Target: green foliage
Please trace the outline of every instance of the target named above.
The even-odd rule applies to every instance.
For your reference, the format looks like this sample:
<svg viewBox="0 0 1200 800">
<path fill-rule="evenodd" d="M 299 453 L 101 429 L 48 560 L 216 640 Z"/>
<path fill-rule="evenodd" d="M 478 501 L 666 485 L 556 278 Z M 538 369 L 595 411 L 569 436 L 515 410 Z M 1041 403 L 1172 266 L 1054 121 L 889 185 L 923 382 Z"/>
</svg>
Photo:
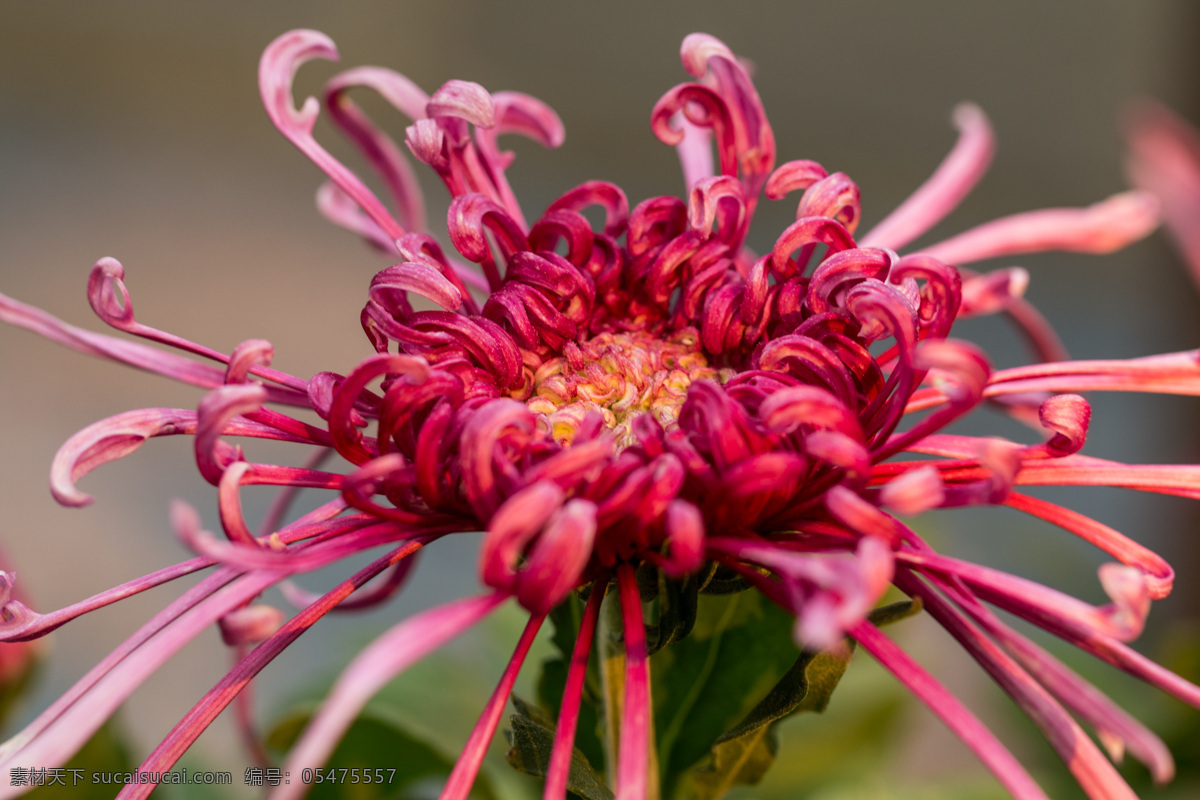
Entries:
<svg viewBox="0 0 1200 800">
<path fill-rule="evenodd" d="M 518 713 L 511 717 L 509 763 L 520 772 L 537 777 L 546 777 L 554 741 L 554 721 L 535 706 L 531 705 L 514 694 L 512 699 Z M 577 746 L 573 751 L 568 776 L 567 789 L 574 795 L 587 800 L 612 800 L 613 794 L 602 777 L 595 769 Z"/>
<path fill-rule="evenodd" d="M 743 592 L 735 594 L 701 597 L 694 635 L 658 653 L 652 661 L 653 689 L 661 781 L 664 797 L 676 796 L 677 787 L 687 793 L 684 776 L 711 753 L 716 742 L 754 707 L 786 673 L 799 654 L 791 636 L 793 617 L 755 592 Z"/>
<path fill-rule="evenodd" d="M 741 722 L 714 742 L 710 759 L 701 767 L 693 771 L 693 791 L 690 797 L 696 800 L 715 800 L 724 796 L 735 785 L 753 785 L 760 782 L 774 762 L 779 746 L 776 727 L 779 722 L 794 714 L 807 711 L 819 713 L 824 712 L 848 665 L 854 649 L 852 640 L 847 639 L 839 646 L 821 652 L 803 651 L 783 676 Z M 917 602 L 902 602 L 876 609 L 869 617 L 875 625 L 885 625 L 916 613 L 921 608 Z"/>
<path fill-rule="evenodd" d="M 651 659 L 652 694 L 661 797 L 677 800 L 717 800 L 737 785 L 755 785 L 773 764 L 778 750 L 777 725 L 783 720 L 802 711 L 824 712 L 854 650 L 850 640 L 827 652 L 800 652 L 793 640 L 794 618 L 756 592 L 736 592 L 733 579 L 727 575 L 716 594 L 707 593 L 716 576 L 711 572 L 687 582 L 672 582 L 652 573 L 639 575 L 643 599 L 648 598 L 649 643 L 655 651 Z M 552 612 L 554 655 L 543 663 L 536 706 L 513 696 L 518 712 L 511 720 L 509 761 L 519 772 L 544 777 L 552 747 L 554 728 L 584 603 L 574 595 Z M 598 770 L 604 770 L 604 708 L 598 662 L 594 652 L 588 671 L 570 780 L 571 792 L 589 800 L 605 800 L 612 795 Z M 916 604 L 905 602 L 877 609 L 870 617 L 879 626 L 919 611 Z"/>
</svg>

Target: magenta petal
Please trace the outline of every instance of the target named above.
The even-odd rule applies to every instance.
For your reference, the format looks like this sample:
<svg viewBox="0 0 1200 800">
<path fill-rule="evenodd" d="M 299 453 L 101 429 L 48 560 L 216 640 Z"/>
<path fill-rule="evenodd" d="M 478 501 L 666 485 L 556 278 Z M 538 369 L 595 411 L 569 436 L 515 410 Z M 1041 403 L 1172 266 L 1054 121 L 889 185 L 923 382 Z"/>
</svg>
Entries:
<svg viewBox="0 0 1200 800">
<path fill-rule="evenodd" d="M 408 78 L 390 70 L 376 67 L 361 67 L 337 74 L 325 86 L 326 105 L 331 117 L 355 144 L 384 180 L 393 199 L 403 226 L 412 231 L 422 232 L 426 230 L 424 204 L 418 182 L 408 162 L 401 154 L 394 141 L 381 130 L 346 96 L 347 90 L 359 86 L 372 88 L 394 107 L 413 121 L 424 117 L 428 96 Z"/>
<path fill-rule="evenodd" d="M 479 622 L 505 599 L 505 594 L 497 593 L 458 600 L 423 612 L 407 619 L 388 630 L 360 652 L 344 671 L 289 754 L 284 768 L 299 776 L 301 769 L 323 766 L 347 729 L 373 695 L 388 682 L 413 664 Z M 272 800 L 285 800 L 301 797 L 307 787 L 300 780 L 279 787 L 271 794 Z"/>
<path fill-rule="evenodd" d="M 626 663 L 625 690 L 620 727 L 619 748 L 616 775 L 616 797 L 622 800 L 646 800 L 648 794 L 649 738 L 652 722 L 650 713 L 649 678 L 644 622 L 639 594 L 633 569 L 627 564 L 622 564 L 618 569 L 619 598 L 622 611 Z"/>
<path fill-rule="evenodd" d="M 994 141 L 990 125 L 986 117 L 978 107 L 968 103 L 955 108 L 954 121 L 960 132 L 959 139 L 954 148 L 931 177 L 897 208 L 861 239 L 860 244 L 865 247 L 882 247 L 900 249 L 930 229 L 951 212 L 974 187 L 986 171 L 993 155 Z"/>
<path fill-rule="evenodd" d="M 902 650 L 870 623 L 863 620 L 851 629 L 851 635 L 935 713 L 976 753 L 1016 800 L 1050 800 L 1016 759 L 969 710 Z"/>
<path fill-rule="evenodd" d="M 518 579 L 517 595 L 519 602 L 533 614 L 543 616 L 566 597 L 579 583 L 584 569 L 591 560 L 596 529 L 596 505 L 589 500 L 573 499 L 566 503 L 549 521 L 530 549 L 525 566 Z"/>
<path fill-rule="evenodd" d="M 935 592 L 927 590 L 918 581 L 900 581 L 901 585 L 924 601 L 926 609 L 937 619 L 1016 702 L 1039 728 L 1066 764 L 1089 797 L 1095 800 L 1136 800 L 1136 795 L 1092 741 L 1047 689 L 1036 680 L 1037 675 L 1028 673 L 975 626 Z"/>
<path fill-rule="evenodd" d="M 315 600 L 276 631 L 264 642 L 244 656 L 181 720 L 145 760 L 138 771 L 162 772 L 170 769 L 183 753 L 219 714 L 234 700 L 243 696 L 250 681 L 268 664 L 288 646 L 331 610 L 345 604 L 346 598 L 390 565 L 401 566 L 411 562 L 411 556 L 429 539 L 408 543 L 372 563 Z M 155 784 L 138 784 L 139 796 L 148 794 Z"/>
<path fill-rule="evenodd" d="M 406 232 L 392 217 L 386 208 L 362 182 L 318 143 L 313 136 L 313 128 L 319 114 L 320 104 L 315 97 L 308 97 L 298 111 L 293 104 L 292 84 L 296 70 L 304 63 L 315 58 L 338 60 L 338 54 L 334 43 L 324 34 L 310 30 L 296 30 L 280 36 L 264 51 L 259 68 L 260 93 L 268 115 L 279 130 L 334 181 L 339 187 L 355 200 L 372 219 L 394 240 Z"/>
<path fill-rule="evenodd" d="M 584 610 L 571 659 L 559 715 L 556 727 L 554 744 L 547 769 L 544 800 L 565 800 L 572 752 L 579 716 L 579 712 L 596 625 L 608 578 L 595 581 Z"/>
<path fill-rule="evenodd" d="M 495 511 L 491 518 L 480 552 L 481 580 L 487 585 L 499 590 L 512 591 L 518 562 L 525 548 L 563 503 L 565 494 L 554 482 L 540 480 L 516 493 Z"/>
<path fill-rule="evenodd" d="M 783 199 L 789 192 L 806 189 L 818 181 L 826 177 L 828 173 L 821 165 L 814 161 L 806 160 L 794 160 L 786 163 L 776 168 L 769 178 L 765 186 L 764 192 L 769 199 L 776 200 Z"/>
<path fill-rule="evenodd" d="M 50 767 L 61 766 L 82 746 L 124 700 L 169 658 L 215 621 L 246 602 L 283 577 L 283 572 L 266 572 L 242 577 L 224 588 L 236 576 L 228 570 L 215 574 L 166 608 L 84 677 L 69 691 L 26 728 L 0 747 L 0 768 L 6 775 L 11 767 L 28 764 Z"/>
<path fill-rule="evenodd" d="M 466 800 L 477 776 L 488 747 L 494 736 L 524 660 L 544 620 L 544 615 L 533 615 L 528 622 L 501 679 L 470 736 L 438 800 Z"/>
<path fill-rule="evenodd" d="M 72 326 L 41 310 L 27 305 L 0 293 L 0 321 L 30 330 L 50 340 L 85 354 L 105 358 L 203 388 L 214 388 L 224 384 L 224 370 L 134 342 L 88 331 Z M 272 401 L 302 407 L 309 407 L 309 401 L 297 384 L 293 386 L 271 386 L 267 390 Z"/>
</svg>

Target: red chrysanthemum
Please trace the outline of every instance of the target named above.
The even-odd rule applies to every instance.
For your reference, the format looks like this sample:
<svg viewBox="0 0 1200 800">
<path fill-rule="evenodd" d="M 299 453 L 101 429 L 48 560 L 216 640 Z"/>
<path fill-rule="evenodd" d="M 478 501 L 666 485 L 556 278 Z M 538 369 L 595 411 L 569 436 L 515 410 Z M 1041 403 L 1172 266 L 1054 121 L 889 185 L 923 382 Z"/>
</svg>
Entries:
<svg viewBox="0 0 1200 800">
<path fill-rule="evenodd" d="M 57 612 L 38 614 L 10 599 L 0 628 L 8 641 L 36 637 L 93 608 L 199 569 L 214 571 L 159 614 L 2 749 L 3 764 L 61 764 L 145 676 L 213 621 L 245 655 L 149 757 L 141 769 L 161 773 L 273 657 L 329 610 L 383 601 L 401 586 L 413 553 L 443 535 L 484 530 L 479 573 L 489 592 L 406 619 L 361 653 L 346 671 L 289 757 L 296 769 L 321 764 L 360 709 L 384 682 L 512 597 L 530 612 L 527 629 L 442 794 L 465 799 L 529 646 L 547 613 L 576 589 L 591 586 L 549 764 L 546 797 L 563 797 L 589 650 L 604 590 L 614 583 L 625 630 L 626 670 L 616 788 L 619 798 L 647 797 L 650 718 L 646 642 L 635 569 L 648 564 L 674 579 L 716 569 L 735 575 L 795 615 L 797 643 L 820 650 L 851 636 L 948 723 L 1018 798 L 1045 797 L 1023 768 L 966 708 L 867 620 L 867 615 L 891 584 L 920 602 L 1033 718 L 1092 798 L 1134 796 L 1075 718 L 1090 724 L 1114 757 L 1126 748 L 1164 781 L 1173 773 L 1172 758 L 1155 736 L 1073 672 L 997 617 L 984 602 L 1019 616 L 1197 706 L 1200 690 L 1124 645 L 1139 633 L 1151 600 L 1168 593 L 1174 573 L 1161 558 L 1098 521 L 1014 490 L 1019 485 L 1101 484 L 1200 497 L 1200 467 L 1132 466 L 1081 456 L 1091 410 L 1079 390 L 1200 393 L 1196 352 L 1122 361 L 1066 362 L 1051 329 L 1020 296 L 1029 277 L 1018 267 L 979 275 L 959 268 L 981 259 L 1049 249 L 1108 252 L 1144 235 L 1156 224 L 1155 203 L 1142 192 L 1119 195 L 1089 208 L 1045 210 L 1003 218 L 912 254 L 896 252 L 940 221 L 971 189 L 991 159 L 991 131 L 978 108 L 959 108 L 960 142 L 931 179 L 874 230 L 856 240 L 860 191 L 849 178 L 806 160 L 775 166 L 775 141 L 747 71 L 723 43 L 700 33 L 684 39 L 682 61 L 695 80 L 671 89 L 652 110 L 653 132 L 679 149 L 689 195 L 651 198 L 630 209 L 621 189 L 597 180 L 569 190 L 528 224 L 504 176 L 513 156 L 498 149 L 498 135 L 517 132 L 556 147 L 564 135 L 555 113 L 532 97 L 452 80 L 431 96 L 387 69 L 360 68 L 337 75 L 327 86 L 324 108 L 378 171 L 394 200 L 394 214 L 311 136 L 320 103 L 292 104 L 291 76 L 306 59 L 338 57 L 331 41 L 319 33 L 298 30 L 273 42 L 262 58 L 259 85 L 271 120 L 332 179 L 317 195 L 322 213 L 388 253 L 394 263 L 371 280 L 361 323 L 376 353 L 346 374 L 320 373 L 307 381 L 270 369 L 270 345 L 251 340 L 226 356 L 137 323 L 118 262 L 105 258 L 94 267 L 88 292 L 97 315 L 120 330 L 217 362 L 218 366 L 77 329 L 0 294 L 0 318 L 79 349 L 210 389 L 195 411 L 147 408 L 104 420 L 72 437 L 54 462 L 53 491 L 68 506 L 87 503 L 73 482 L 156 435 L 191 434 L 200 472 L 217 487 L 224 540 L 201 530 L 194 511 L 177 505 L 174 526 L 198 557 Z M 1107 551 L 1116 561 L 1099 571 L 1112 603 L 1098 608 L 1025 579 L 938 554 L 896 516 L 970 504 L 1003 504 L 1047 520 Z M 356 86 L 372 88 L 409 118 L 407 148 L 441 177 L 453 196 L 446 226 L 452 253 L 425 231 L 420 194 L 400 149 L 347 96 Z M 996 372 L 981 349 L 948 336 L 958 318 L 996 312 L 1008 313 L 1034 342 L 1035 364 Z M 254 600 L 267 586 L 381 546 L 384 555 L 320 597 L 288 589 L 302 609 L 291 618 Z M 943 428 L 989 401 L 1049 433 L 1035 444 L 944 434 Z M 760 257 L 744 245 L 760 193 L 775 201 L 801 190 L 795 220 Z M 225 437 L 262 437 L 315 446 L 315 458 L 303 469 L 252 462 Z M 238 489 L 255 483 L 288 487 L 256 535 L 242 517 Z M 290 495 L 300 488 L 332 489 L 336 496 L 318 509 L 284 525 Z M 314 426 L 275 410 L 278 405 L 314 409 L 326 425 Z M 320 458 L 332 449 L 353 466 L 346 474 L 321 469 Z M 121 797 L 144 797 L 150 784 L 126 788 Z M 294 797 L 304 786 L 294 780 L 276 793 Z"/>
</svg>

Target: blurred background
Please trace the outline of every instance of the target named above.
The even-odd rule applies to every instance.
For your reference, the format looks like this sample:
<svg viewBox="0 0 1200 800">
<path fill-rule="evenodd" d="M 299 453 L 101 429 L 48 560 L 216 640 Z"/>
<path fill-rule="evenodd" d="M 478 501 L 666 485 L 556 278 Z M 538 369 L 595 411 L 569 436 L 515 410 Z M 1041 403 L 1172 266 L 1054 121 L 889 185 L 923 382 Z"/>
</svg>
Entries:
<svg viewBox="0 0 1200 800">
<path fill-rule="evenodd" d="M 320 28 L 338 43 L 345 66 L 376 64 L 397 69 L 431 92 L 451 77 L 533 94 L 559 112 L 568 135 L 559 152 L 510 140 L 519 157 L 508 175 L 530 219 L 562 192 L 588 178 L 617 182 L 632 201 L 683 190 L 676 155 L 649 132 L 649 112 L 660 94 L 688 77 L 679 63 L 679 42 L 691 31 L 711 32 L 755 64 L 757 85 L 776 133 L 780 162 L 805 157 L 849 174 L 861 186 L 865 231 L 925 179 L 955 141 L 950 112 L 964 99 L 980 103 L 995 125 L 999 150 L 988 178 L 926 242 L 1007 213 L 1048 206 L 1089 204 L 1125 188 L 1118 121 L 1131 99 L 1155 96 L 1195 123 L 1200 117 L 1200 7 L 1185 0 L 965 3 L 601 3 L 233 2 L 9 2 L 0 5 L 0 291 L 82 326 L 97 329 L 84 294 L 89 267 L 102 255 L 122 260 L 139 320 L 224 351 L 251 337 L 274 342 L 276 367 L 304 377 L 321 370 L 345 372 L 370 351 L 357 322 L 369 278 L 387 262 L 317 216 L 312 196 L 322 177 L 270 124 L 260 106 L 255 74 L 260 51 L 278 34 L 296 27 Z M 168 500 L 184 497 L 214 523 L 215 495 L 195 471 L 190 440 L 160 439 L 82 481 L 98 501 L 86 510 L 59 509 L 46 491 L 49 462 L 60 443 L 88 423 L 135 407 L 195 407 L 199 392 L 65 351 L 24 331 L 0 327 L 0 543 L 37 609 L 51 610 L 188 556 L 166 525 Z M 1048 255 L 1013 260 L 1033 273 L 1028 295 L 1051 320 L 1075 358 L 1124 357 L 1196 347 L 1200 298 L 1159 234 L 1114 256 Z M 269 715 L 315 678 L 332 675 L 375 631 L 421 607 L 473 590 L 475 538 L 439 543 L 399 602 L 361 621 L 332 620 L 264 673 L 259 702 Z M 1192 504 L 1109 489 L 1052 495 L 1160 550 L 1183 576 L 1175 595 L 1156 606 L 1142 650 L 1163 658 L 1197 637 L 1196 511 Z M 928 531 L 947 552 L 1004 567 L 1099 601 L 1095 552 L 1003 510 L 941 515 Z M 928 797 L 928 786 L 990 784 L 969 754 L 916 707 L 899 706 L 890 740 L 861 765 L 845 796 Z M 1087 454 L 1136 462 L 1200 462 L 1194 399 L 1097 396 Z M 150 681 L 122 711 L 139 759 L 228 667 L 229 656 L 210 631 Z M 28 719 L 179 591 L 168 586 L 69 625 L 53 635 L 36 696 L 23 711 Z M 1016 749 L 1051 761 L 972 665 L 924 618 L 898 634 L 945 682 L 985 707 Z M 200 758 L 239 777 L 245 764 L 223 719 L 200 741 Z M 1001 367 L 1020 360 L 1016 339 L 1003 325 L 977 324 L 959 333 L 983 341 Z M 762 205 L 749 245 L 766 249 L 794 215 L 794 201 Z M 1112 671 L 1097 671 L 1102 686 L 1154 716 L 1162 701 Z M 339 67 L 318 61 L 301 69 L 296 97 L 315 92 Z M 432 174 L 421 170 L 434 231 L 442 230 L 446 196 Z M 322 121 L 316 135 L 357 170 L 362 166 Z M 364 99 L 399 139 L 406 122 Z M 850 669 L 869 676 L 874 667 L 863 657 Z M 512 645 L 501 631 L 497 651 Z"/>
</svg>

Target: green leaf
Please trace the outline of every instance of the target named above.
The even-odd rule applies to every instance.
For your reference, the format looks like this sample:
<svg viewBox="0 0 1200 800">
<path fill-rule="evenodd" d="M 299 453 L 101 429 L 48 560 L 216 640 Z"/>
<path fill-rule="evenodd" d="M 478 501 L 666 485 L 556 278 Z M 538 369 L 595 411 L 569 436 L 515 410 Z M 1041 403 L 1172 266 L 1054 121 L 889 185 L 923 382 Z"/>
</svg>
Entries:
<svg viewBox="0 0 1200 800">
<path fill-rule="evenodd" d="M 390 779 L 382 783 L 315 783 L 306 797 L 312 800 L 343 798 L 350 800 L 377 800 L 409 797 L 409 786 L 424 779 L 448 776 L 456 760 L 404 730 L 395 722 L 369 711 L 353 723 L 328 761 L 327 767 L 368 770 L 385 769 Z M 286 717 L 273 728 L 266 738 L 267 747 L 278 752 L 284 752 L 293 745 L 307 725 L 311 717 L 309 713 L 299 712 Z M 485 776 L 481 773 L 472 792 L 479 797 L 496 800 L 496 794 Z M 293 775 L 290 780 L 297 780 L 300 776 Z"/>
<path fill-rule="evenodd" d="M 868 620 L 877 627 L 887 626 L 917 614 L 922 610 L 923 606 L 919 598 L 901 601 L 877 608 L 868 614 Z"/>
<path fill-rule="evenodd" d="M 700 578 L 696 575 L 690 576 L 681 581 L 671 579 L 661 570 L 655 570 L 659 584 L 659 588 L 656 596 L 657 620 L 656 624 L 646 626 L 647 630 L 648 655 L 652 655 L 671 643 L 685 639 L 691 632 L 697 619 Z"/>
<path fill-rule="evenodd" d="M 693 635 L 660 651 L 652 660 L 654 711 L 663 797 L 671 797 L 687 772 L 708 755 L 719 737 L 745 716 L 788 670 L 799 654 L 791 636 L 793 617 L 755 592 L 700 597 Z"/>
<path fill-rule="evenodd" d="M 820 652 L 803 652 L 788 671 L 739 724 L 716 739 L 707 764 L 693 772 L 693 797 L 697 800 L 716 800 L 723 797 L 733 785 L 752 785 L 758 783 L 772 765 L 778 752 L 777 723 L 794 714 L 807 711 L 820 713 L 825 710 L 853 655 L 854 642 L 848 638 L 839 646 Z M 921 607 L 919 602 L 903 601 L 876 609 L 868 616 L 874 625 L 886 625 L 917 613 Z"/>
<path fill-rule="evenodd" d="M 56 771 L 58 777 L 48 779 L 46 784 L 37 789 L 36 798 L 60 798 L 74 800 L 97 800 L 111 798 L 121 787 L 92 780 L 95 773 L 129 773 L 136 769 L 119 727 L 113 720 L 109 720 L 93 736 L 63 769 Z M 4 779 L 10 779 L 12 775 L 6 775 Z"/>
<path fill-rule="evenodd" d="M 724 796 L 731 787 L 738 784 L 754 784 L 761 780 L 774 761 L 778 748 L 778 742 L 773 729 L 776 722 L 800 711 L 823 712 L 849 661 L 853 647 L 847 643 L 840 650 L 802 653 L 785 675 L 739 724 L 718 739 L 714 744 L 709 764 L 693 774 L 694 796 L 698 800 L 714 800 Z"/>
<path fill-rule="evenodd" d="M 544 779 L 547 773 L 554 742 L 554 722 L 536 707 L 524 701 L 514 694 L 512 699 L 518 713 L 510 717 L 511 729 L 509 735 L 511 748 L 508 754 L 508 761 L 517 771 Z M 612 800 L 614 795 L 580 749 L 573 749 L 568 776 L 567 787 L 570 792 L 587 800 Z"/>
</svg>

